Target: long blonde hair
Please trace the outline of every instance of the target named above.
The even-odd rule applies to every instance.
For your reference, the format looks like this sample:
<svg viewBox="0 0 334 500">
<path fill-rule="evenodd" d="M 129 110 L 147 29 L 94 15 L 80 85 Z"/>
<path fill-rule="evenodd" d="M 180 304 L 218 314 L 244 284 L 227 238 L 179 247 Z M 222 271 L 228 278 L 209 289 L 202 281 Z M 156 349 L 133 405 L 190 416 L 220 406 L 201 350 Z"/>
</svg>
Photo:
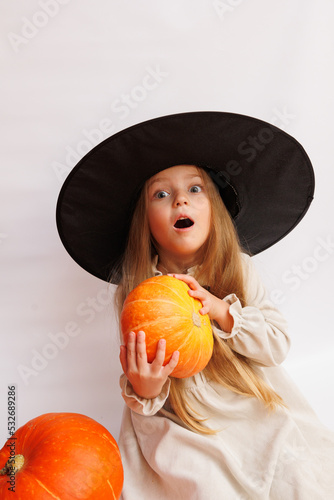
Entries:
<svg viewBox="0 0 334 500">
<path fill-rule="evenodd" d="M 246 302 L 241 251 L 239 240 L 232 220 L 215 185 L 205 170 L 198 168 L 199 173 L 203 180 L 211 203 L 211 228 L 209 236 L 202 249 L 202 261 L 195 268 L 194 277 L 203 286 L 210 286 L 210 292 L 221 299 L 234 292 L 244 307 Z M 240 395 L 259 398 L 271 411 L 278 405 L 284 405 L 282 399 L 262 379 L 250 361 L 245 357 L 233 351 L 224 340 L 214 333 L 214 346 L 212 358 L 202 373 L 205 377 Z M 142 281 L 152 276 L 152 260 L 156 252 L 147 219 L 147 182 L 143 188 L 135 209 L 129 232 L 128 240 L 121 267 L 117 272 L 123 276 L 115 294 L 115 302 L 119 317 L 127 294 Z M 169 397 L 172 408 L 176 415 L 191 429 L 206 434 L 212 434 L 216 432 L 204 425 L 205 418 L 192 409 L 183 387 L 183 380 L 171 377 L 171 385 Z"/>
</svg>

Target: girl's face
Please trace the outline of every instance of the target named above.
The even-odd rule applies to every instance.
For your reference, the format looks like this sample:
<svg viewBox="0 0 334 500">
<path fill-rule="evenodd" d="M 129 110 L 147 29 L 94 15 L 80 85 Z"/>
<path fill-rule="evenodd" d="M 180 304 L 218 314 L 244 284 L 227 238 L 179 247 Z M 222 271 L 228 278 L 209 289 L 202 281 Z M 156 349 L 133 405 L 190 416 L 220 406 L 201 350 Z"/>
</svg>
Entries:
<svg viewBox="0 0 334 500">
<path fill-rule="evenodd" d="M 211 223 L 211 205 L 201 176 L 195 166 L 183 165 L 178 165 L 159 172 L 149 180 L 148 189 L 148 204 L 147 211 L 150 230 L 156 242 L 159 254 L 169 259 L 176 259 L 190 262 L 196 260 L 198 253 L 208 237 Z"/>
</svg>

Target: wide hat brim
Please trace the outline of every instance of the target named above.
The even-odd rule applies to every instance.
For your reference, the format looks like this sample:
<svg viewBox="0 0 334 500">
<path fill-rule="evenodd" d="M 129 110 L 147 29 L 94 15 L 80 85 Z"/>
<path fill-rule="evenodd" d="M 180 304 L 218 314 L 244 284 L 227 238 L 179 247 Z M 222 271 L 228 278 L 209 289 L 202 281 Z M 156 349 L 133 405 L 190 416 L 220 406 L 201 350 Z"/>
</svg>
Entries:
<svg viewBox="0 0 334 500">
<path fill-rule="evenodd" d="M 243 249 L 254 255 L 270 247 L 290 232 L 300 221 L 305 214 L 313 198 L 314 188 L 314 174 L 310 160 L 303 148 L 295 139 L 282 130 L 261 120 L 238 114 L 222 112 L 190 112 L 165 116 L 143 122 L 119 132 L 99 144 L 83 157 L 66 178 L 58 198 L 56 217 L 58 231 L 63 244 L 74 260 L 84 269 L 98 278 L 108 281 L 112 272 L 121 259 L 125 248 L 132 212 L 140 189 L 146 180 L 160 171 L 175 165 L 186 164 L 208 167 L 233 218 Z"/>
</svg>

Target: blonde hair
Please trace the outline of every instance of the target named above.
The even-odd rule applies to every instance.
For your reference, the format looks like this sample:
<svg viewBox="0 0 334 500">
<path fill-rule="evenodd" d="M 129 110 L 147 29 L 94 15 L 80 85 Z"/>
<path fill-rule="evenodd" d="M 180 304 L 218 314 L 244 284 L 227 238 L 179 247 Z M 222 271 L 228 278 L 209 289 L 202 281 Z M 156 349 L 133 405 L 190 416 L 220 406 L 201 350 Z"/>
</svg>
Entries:
<svg viewBox="0 0 334 500">
<path fill-rule="evenodd" d="M 205 170 L 198 168 L 199 174 L 203 179 L 211 204 L 211 228 L 209 236 L 202 249 L 202 259 L 195 269 L 194 277 L 203 286 L 210 286 L 210 292 L 221 299 L 234 292 L 244 307 L 246 305 L 241 248 L 234 224 L 228 212 L 214 183 Z M 233 351 L 224 340 L 214 333 L 214 346 L 212 358 L 203 372 L 205 377 L 240 395 L 258 398 L 268 409 L 273 410 L 279 405 L 284 406 L 282 399 L 262 379 L 249 359 Z M 147 182 L 143 188 L 135 209 L 130 228 L 127 244 L 120 271 L 122 278 L 115 295 L 116 306 L 119 316 L 128 293 L 142 281 L 152 276 L 152 259 L 156 252 L 150 231 L 146 214 L 147 200 Z M 205 418 L 192 409 L 183 387 L 183 380 L 171 377 L 171 385 L 169 399 L 174 412 L 188 427 L 195 431 L 206 434 L 212 434 L 217 432 L 204 425 Z"/>
</svg>

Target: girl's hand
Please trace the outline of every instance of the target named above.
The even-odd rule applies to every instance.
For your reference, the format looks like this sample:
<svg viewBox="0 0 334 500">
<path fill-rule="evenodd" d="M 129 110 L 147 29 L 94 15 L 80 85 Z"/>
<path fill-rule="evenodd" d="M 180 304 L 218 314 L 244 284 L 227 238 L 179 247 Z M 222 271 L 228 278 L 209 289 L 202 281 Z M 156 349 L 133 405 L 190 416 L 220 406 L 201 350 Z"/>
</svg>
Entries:
<svg viewBox="0 0 334 500">
<path fill-rule="evenodd" d="M 199 300 L 200 300 L 203 306 L 199 311 L 200 315 L 208 314 L 211 320 L 215 320 L 225 332 L 231 332 L 233 327 L 234 320 L 229 311 L 229 305 L 224 301 L 215 296 L 201 286 L 199 284 L 196 279 L 191 276 L 184 274 L 169 274 L 172 276 L 185 282 L 190 288 L 188 292 L 190 296 Z"/>
<path fill-rule="evenodd" d="M 145 334 L 143 331 L 139 331 L 136 336 L 135 332 L 130 332 L 128 337 L 127 346 L 122 345 L 120 352 L 120 361 L 124 372 L 131 384 L 136 394 L 140 397 L 147 399 L 152 399 L 158 396 L 161 392 L 163 386 L 169 376 L 177 365 L 179 358 L 179 352 L 175 350 L 168 364 L 163 366 L 165 355 L 166 341 L 161 339 L 158 344 L 155 358 L 152 363 L 148 363 L 146 349 Z"/>
</svg>

